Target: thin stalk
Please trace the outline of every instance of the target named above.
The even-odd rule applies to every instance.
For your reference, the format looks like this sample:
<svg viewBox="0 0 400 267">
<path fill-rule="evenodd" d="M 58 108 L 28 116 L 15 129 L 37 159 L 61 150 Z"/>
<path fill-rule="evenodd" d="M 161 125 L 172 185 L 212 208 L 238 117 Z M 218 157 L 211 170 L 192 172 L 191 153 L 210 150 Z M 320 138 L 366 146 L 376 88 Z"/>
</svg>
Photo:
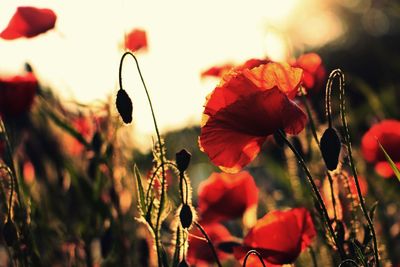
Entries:
<svg viewBox="0 0 400 267">
<path fill-rule="evenodd" d="M 344 267 L 349 264 L 353 265 L 354 266 L 359 267 L 359 266 L 354 260 L 350 259 L 345 259 L 347 260 L 342 261 L 338 267 L 340 267 L 344 266 Z M 347 265 L 342 265 L 345 264 Z"/>
<path fill-rule="evenodd" d="M 309 247 L 309 250 L 308 248 L 310 255 L 313 265 L 313 267 L 318 267 L 318 266 L 315 253 L 314 249 L 311 247 Z"/>
<path fill-rule="evenodd" d="M 339 243 L 331 224 L 330 223 L 329 217 L 327 212 L 326 207 L 323 201 L 320 193 L 315 183 L 309 170 L 304 161 L 304 160 L 296 149 L 289 141 L 281 130 L 277 131 L 281 137 L 295 155 L 299 163 L 302 167 L 308 179 L 308 180 L 311 185 L 312 189 L 322 211 L 322 215 L 325 222 L 326 223 L 330 233 L 335 242 L 336 245 L 339 251 L 339 253 L 342 259 L 345 258 L 345 253 L 340 243 Z"/>
<path fill-rule="evenodd" d="M 380 267 L 379 259 L 379 255 L 376 236 L 375 230 L 371 219 L 368 213 L 361 191 L 360 187 L 356 168 L 352 154 L 352 149 L 350 136 L 346 117 L 345 108 L 345 93 L 344 84 L 345 86 L 344 75 L 340 69 L 336 69 L 331 72 L 328 82 L 336 77 L 339 77 L 339 92 L 340 108 L 340 112 L 342 124 L 344 128 L 344 137 L 347 147 L 349 160 L 357 190 L 357 193 L 359 198 L 362 211 L 367 221 L 370 232 L 371 230 L 373 240 L 374 248 L 374 255 L 376 266 Z"/>
<path fill-rule="evenodd" d="M 119 85 L 122 90 L 122 70 L 124 59 L 128 54 L 134 59 L 137 69 L 139 75 L 145 91 L 151 111 L 152 116 L 155 129 L 160 151 L 161 164 L 162 172 L 162 177 L 163 177 L 161 185 L 162 188 L 161 193 L 160 204 L 157 216 L 156 224 L 155 239 L 157 251 L 158 261 L 159 266 L 162 266 L 161 252 L 160 248 L 161 244 L 159 234 L 161 219 L 162 207 L 164 206 L 165 190 L 165 174 L 163 148 L 161 138 L 154 111 L 149 93 L 142 74 L 140 68 L 138 61 L 134 54 L 128 51 L 123 54 L 120 61 L 119 72 Z"/>
<path fill-rule="evenodd" d="M 194 223 L 198 229 L 202 232 L 203 236 L 206 238 L 207 242 L 208 243 L 213 255 L 218 266 L 218 267 L 222 267 L 222 265 L 219 259 L 214 246 L 211 240 L 205 231 L 202 227 L 198 222 L 194 221 Z"/>
<path fill-rule="evenodd" d="M 11 179 L 11 190 L 9 198 L 9 202 L 7 216 L 7 220 L 10 220 L 11 218 L 12 201 L 13 199 L 14 186 L 13 175 L 9 167 L 7 166 L 2 165 L 1 167 L 0 165 L 0 169 L 2 169 L 6 170 Z"/>
<path fill-rule="evenodd" d="M 312 116 L 311 109 L 311 108 L 306 97 L 303 92 L 302 90 L 301 92 L 302 100 L 305 107 L 306 107 L 306 111 L 309 118 L 310 127 L 315 141 L 317 143 L 319 150 L 320 148 L 320 142 L 318 138 L 315 123 Z M 331 196 L 334 213 L 334 219 L 336 222 L 337 218 L 336 205 L 336 200 L 334 194 L 333 184 L 333 180 L 331 175 L 329 171 L 326 172 L 330 186 Z M 331 108 L 329 104 L 326 108 L 326 109 L 330 111 L 326 113 L 329 114 L 328 118 L 332 117 L 331 116 Z M 332 123 L 330 118 L 330 124 Z M 328 86 L 327 89 L 328 91 Z"/>
<path fill-rule="evenodd" d="M 243 265 L 241 266 L 246 267 L 247 260 L 249 256 L 253 254 L 257 256 L 261 263 L 263 267 L 267 267 L 266 266 L 263 260 L 261 255 L 258 251 L 254 250 L 251 250 L 247 252 L 244 259 L 243 264 Z"/>
<path fill-rule="evenodd" d="M 332 114 L 331 105 L 331 98 L 332 84 L 333 80 L 332 73 L 336 70 L 332 71 L 329 77 L 326 85 L 325 98 L 325 102 L 326 114 L 328 121 L 328 127 L 331 128 L 332 128 L 332 117 L 331 112 Z"/>
</svg>

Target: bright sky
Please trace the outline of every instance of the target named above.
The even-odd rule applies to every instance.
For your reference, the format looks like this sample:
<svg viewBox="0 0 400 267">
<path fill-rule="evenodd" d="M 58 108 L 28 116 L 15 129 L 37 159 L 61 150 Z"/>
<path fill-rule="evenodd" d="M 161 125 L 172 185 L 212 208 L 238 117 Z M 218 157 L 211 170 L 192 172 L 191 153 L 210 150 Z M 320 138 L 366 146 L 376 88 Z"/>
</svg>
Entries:
<svg viewBox="0 0 400 267">
<path fill-rule="evenodd" d="M 56 29 L 32 39 L 21 39 L 13 41 L 0 40 L 0 73 L 18 73 L 23 67 L 24 62 L 29 61 L 34 68 L 42 83 L 53 87 L 61 96 L 87 103 L 97 99 L 104 99 L 117 91 L 119 59 L 123 52 L 121 46 L 124 34 L 134 28 L 143 28 L 147 33 L 149 48 L 147 52 L 137 54 L 138 59 L 151 96 L 159 124 L 163 132 L 189 124 L 198 124 L 202 113 L 205 96 L 214 88 L 218 80 L 200 80 L 201 71 L 213 65 L 229 62 L 239 63 L 253 57 L 269 56 L 276 60 L 284 60 L 290 53 L 295 42 L 296 50 L 321 45 L 338 37 L 345 29 L 336 16 L 329 9 L 329 1 L 307 0 L 270 0 L 226 1 L 204 0 L 200 1 L 178 0 L 159 1 L 153 0 L 140 1 L 118 0 L 110 1 L 88 0 L 48 0 L 32 1 L 0 0 L 0 29 L 4 29 L 17 6 L 25 5 L 50 8 L 54 10 L 58 17 Z M 137 134 L 141 135 L 153 133 L 154 129 L 146 99 L 133 63 L 127 61 L 124 73 L 125 88 L 133 99 L 134 109 L 134 127 Z"/>
</svg>

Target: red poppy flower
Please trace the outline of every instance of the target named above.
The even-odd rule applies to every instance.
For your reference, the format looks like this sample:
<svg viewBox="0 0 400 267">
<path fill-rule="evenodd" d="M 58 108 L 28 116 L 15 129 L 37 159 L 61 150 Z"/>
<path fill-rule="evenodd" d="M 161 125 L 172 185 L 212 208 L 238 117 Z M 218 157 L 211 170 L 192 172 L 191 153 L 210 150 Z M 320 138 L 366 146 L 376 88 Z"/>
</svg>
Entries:
<svg viewBox="0 0 400 267">
<path fill-rule="evenodd" d="M 219 66 L 214 66 L 206 70 L 201 73 L 201 78 L 209 77 L 209 76 L 213 77 L 217 77 L 219 78 L 221 77 L 232 69 L 233 69 L 234 65 L 232 64 L 227 63 Z"/>
<path fill-rule="evenodd" d="M 366 132 L 362 138 L 361 145 L 362 153 L 364 157 L 368 162 L 375 163 L 375 169 L 378 174 L 385 178 L 391 178 L 394 174 L 389 164 L 386 160 L 384 154 L 381 150 L 377 141 L 379 141 L 382 145 L 388 154 L 396 164 L 399 169 L 400 167 L 400 121 L 396 120 L 385 120 L 374 125 Z"/>
<path fill-rule="evenodd" d="M 52 10 L 48 9 L 41 9 L 33 7 L 26 6 L 22 7 L 18 7 L 16 11 L 10 21 L 7 27 L 0 33 L 0 37 L 7 40 L 11 40 L 16 39 L 22 37 L 30 38 L 46 32 L 54 27 L 57 19 L 56 14 Z"/>
<path fill-rule="evenodd" d="M 251 69 L 246 68 L 229 73 L 222 78 L 222 83 L 207 97 L 199 141 L 200 147 L 209 157 L 213 163 L 228 172 L 237 172 L 253 160 L 257 155 L 267 137 L 282 128 L 287 134 L 297 134 L 303 130 L 307 120 L 306 115 L 292 100 L 296 95 L 302 76 L 302 70 L 298 68 L 293 68 L 288 65 L 270 62 Z"/>
<path fill-rule="evenodd" d="M 147 49 L 147 38 L 146 33 L 144 30 L 138 29 L 134 29 L 126 36 L 125 45 L 125 47 L 133 52 L 137 51 L 141 49 Z"/>
<path fill-rule="evenodd" d="M 215 263 L 215 259 L 209 246 L 207 242 L 204 238 L 201 232 L 195 227 L 190 230 L 189 239 L 189 246 L 187 255 L 187 259 L 191 266 L 208 266 L 212 263 Z M 206 224 L 202 225 L 207 234 L 212 242 L 215 248 L 217 248 L 219 243 L 232 240 L 232 237 L 227 229 L 223 225 L 216 223 Z M 222 260 L 226 259 L 229 255 L 217 249 L 218 259 Z"/>
<path fill-rule="evenodd" d="M 34 97 L 38 88 L 38 82 L 35 76 L 31 73 L 27 73 L 26 75 L 22 76 L 16 76 L 8 78 L 0 78 L 0 116 L 13 117 L 18 116 L 28 111 L 33 103 Z"/>
<path fill-rule="evenodd" d="M 326 71 L 323 65 L 321 57 L 315 53 L 310 53 L 300 56 L 291 66 L 302 68 L 304 72 L 302 83 L 305 88 L 309 91 L 313 91 L 315 92 L 320 90 L 323 86 L 325 82 L 326 76 Z"/>
<path fill-rule="evenodd" d="M 242 260 L 248 251 L 253 249 L 258 251 L 266 262 L 273 264 L 288 264 L 294 262 L 301 252 L 311 244 L 316 234 L 315 228 L 309 212 L 304 208 L 295 208 L 287 211 L 274 211 L 267 214 L 257 222 L 255 226 L 249 231 L 243 241 L 243 246 L 234 247 L 234 254 L 237 259 Z"/>
<path fill-rule="evenodd" d="M 213 222 L 242 217 L 246 211 L 256 211 L 258 199 L 258 189 L 253 178 L 249 173 L 244 171 L 237 174 L 218 173 L 214 173 L 206 180 L 201 183 L 199 187 L 198 200 L 199 212 L 203 222 Z"/>
</svg>

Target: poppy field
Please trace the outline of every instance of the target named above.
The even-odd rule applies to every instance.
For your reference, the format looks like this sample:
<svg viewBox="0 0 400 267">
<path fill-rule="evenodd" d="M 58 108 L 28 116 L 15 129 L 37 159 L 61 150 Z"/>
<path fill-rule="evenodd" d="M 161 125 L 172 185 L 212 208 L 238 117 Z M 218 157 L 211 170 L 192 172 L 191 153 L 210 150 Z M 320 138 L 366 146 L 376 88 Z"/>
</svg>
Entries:
<svg viewBox="0 0 400 267">
<path fill-rule="evenodd" d="M 283 60 L 263 55 L 235 61 L 211 62 L 196 74 L 199 80 L 210 86 L 195 123 L 167 131 L 159 125 L 158 115 L 164 111 L 154 105 L 153 99 L 160 91 L 150 86 L 157 78 L 141 64 L 146 55 L 152 53 L 151 31 L 141 27 L 135 27 L 121 35 L 118 66 L 110 76 L 115 76 L 115 88 L 110 88 L 109 97 L 88 104 L 67 100 L 52 85 L 44 81 L 40 66 L 28 61 L 15 74 L 0 73 L 0 266 L 159 266 L 170 267 L 200 266 L 236 267 L 305 266 L 373 267 L 400 266 L 400 93 L 399 36 L 400 4 L 370 2 L 367 10 L 362 12 L 347 4 L 341 3 L 350 21 L 362 21 L 365 32 L 356 27 L 347 34 L 358 37 L 351 42 L 294 50 Z M 64 18 L 48 7 L 18 6 L 0 33 L 0 42 L 32 42 L 56 31 Z M 152 146 L 148 149 L 140 149 L 134 126 L 143 114 L 137 111 L 138 102 L 145 103 L 154 130 L 151 136 Z M 180 107 L 180 113 L 190 113 L 184 108 L 185 97 L 169 94 L 165 108 Z M 128 80 L 131 75 L 138 78 L 134 89 Z M 391 27 L 384 27 L 382 13 Z M 179 77 L 172 68 L 163 70 Z M 145 99 L 136 99 L 139 90 Z M 357 7 L 363 1 L 351 1 Z M 135 67 L 126 73 L 127 65 Z"/>
</svg>

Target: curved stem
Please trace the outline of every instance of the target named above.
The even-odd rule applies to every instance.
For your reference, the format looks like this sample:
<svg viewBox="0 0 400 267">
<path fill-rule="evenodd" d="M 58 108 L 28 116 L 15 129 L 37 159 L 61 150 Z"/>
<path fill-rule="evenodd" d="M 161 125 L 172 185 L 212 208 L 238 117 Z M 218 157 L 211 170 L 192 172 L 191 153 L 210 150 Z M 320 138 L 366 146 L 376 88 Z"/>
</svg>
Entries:
<svg viewBox="0 0 400 267">
<path fill-rule="evenodd" d="M 281 137 L 295 155 L 299 163 L 302 167 L 308 179 L 309 183 L 310 183 L 315 196 L 322 211 L 322 216 L 328 228 L 331 235 L 334 240 L 339 252 L 342 259 L 345 258 L 345 254 L 343 249 L 337 238 L 330 222 L 327 210 L 319 191 L 314 181 L 310 172 L 303 159 L 299 153 L 296 149 L 289 141 L 285 136 L 282 130 L 278 130 L 278 132 Z"/>
<path fill-rule="evenodd" d="M 371 230 L 373 240 L 374 248 L 374 255 L 376 266 L 380 267 L 379 259 L 379 255 L 376 236 L 375 230 L 371 219 L 366 208 L 364 200 L 361 191 L 358 178 L 357 172 L 352 153 L 351 141 L 347 121 L 345 111 L 345 93 L 344 84 L 345 86 L 344 76 L 343 72 L 339 69 L 334 69 L 331 73 L 328 80 L 332 80 L 336 77 L 339 77 L 339 89 L 340 111 L 341 119 L 344 130 L 344 137 L 347 147 L 349 160 L 357 190 L 357 193 L 360 201 L 360 205 L 363 213 L 367 221 L 370 232 Z"/>
<path fill-rule="evenodd" d="M 205 231 L 202 227 L 198 222 L 194 221 L 194 223 L 198 229 L 202 232 L 203 236 L 206 238 L 207 242 L 208 243 L 214 257 L 218 266 L 218 267 L 222 267 L 222 264 L 221 264 L 217 254 L 214 246 L 211 240 Z"/>
<path fill-rule="evenodd" d="M 253 254 L 257 256 L 259 259 L 263 267 L 267 267 L 266 266 L 263 260 L 261 255 L 258 251 L 254 250 L 251 250 L 247 252 L 244 259 L 243 264 L 243 265 L 241 266 L 246 267 L 247 260 L 249 256 Z"/>
<path fill-rule="evenodd" d="M 338 267 L 340 267 L 344 264 L 349 264 L 349 263 L 353 265 L 354 266 L 359 267 L 359 266 L 354 260 L 350 259 L 345 259 L 347 260 L 342 261 L 339 265 Z"/>
<path fill-rule="evenodd" d="M 165 177 L 164 158 L 163 147 L 158 127 L 154 111 L 149 93 L 142 74 L 139 65 L 138 61 L 134 54 L 128 51 L 123 54 L 120 61 L 119 72 L 119 85 L 122 90 L 122 69 L 124 60 L 127 55 L 130 55 L 134 60 L 136 64 L 137 70 L 144 88 L 148 101 L 151 111 L 159 146 L 161 162 L 162 174 L 163 179 L 161 185 L 162 188 L 161 193 L 160 204 L 157 216 L 156 224 L 155 239 L 157 251 L 159 267 L 162 263 L 161 257 L 159 232 L 161 220 L 161 214 L 163 209 L 165 194 Z"/>
<path fill-rule="evenodd" d="M 331 98 L 332 84 L 334 76 L 334 70 L 329 76 L 326 86 L 325 95 L 325 102 L 326 114 L 328 121 L 328 125 L 330 129 L 332 127 L 332 123 L 331 106 Z"/>
</svg>

